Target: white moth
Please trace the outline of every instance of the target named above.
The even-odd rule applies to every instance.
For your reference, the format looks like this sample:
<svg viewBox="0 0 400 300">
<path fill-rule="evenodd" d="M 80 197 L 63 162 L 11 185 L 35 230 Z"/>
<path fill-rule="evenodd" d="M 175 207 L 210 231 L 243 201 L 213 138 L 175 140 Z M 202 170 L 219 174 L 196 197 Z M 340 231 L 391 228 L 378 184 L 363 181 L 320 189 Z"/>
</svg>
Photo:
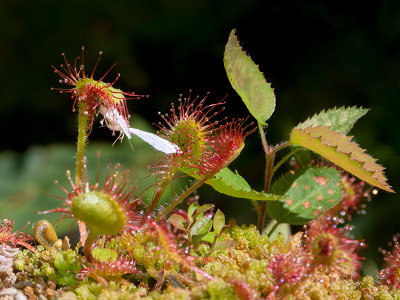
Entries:
<svg viewBox="0 0 400 300">
<path fill-rule="evenodd" d="M 105 124 L 111 131 L 119 131 L 120 133 L 118 139 L 122 140 L 125 135 L 130 139 L 132 134 L 137 136 L 157 150 L 167 154 L 175 153 L 179 150 L 178 146 L 162 138 L 155 134 L 130 127 L 125 120 L 119 113 L 115 108 L 111 109 L 101 106 L 99 111 L 104 117 L 104 119 L 100 121 L 101 125 Z"/>
</svg>

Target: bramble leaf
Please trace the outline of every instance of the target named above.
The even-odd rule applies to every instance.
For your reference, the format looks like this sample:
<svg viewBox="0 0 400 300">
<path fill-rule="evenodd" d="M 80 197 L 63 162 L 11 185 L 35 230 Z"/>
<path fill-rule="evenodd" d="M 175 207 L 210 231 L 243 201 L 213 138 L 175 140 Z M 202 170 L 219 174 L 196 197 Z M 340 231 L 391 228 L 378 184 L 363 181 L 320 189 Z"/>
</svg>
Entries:
<svg viewBox="0 0 400 300">
<path fill-rule="evenodd" d="M 267 194 L 263 192 L 258 192 L 252 189 L 243 177 L 227 168 L 225 168 L 216 174 L 214 178 L 207 181 L 215 190 L 221 193 L 238 198 L 243 198 L 253 200 L 267 201 L 272 200 L 276 200 L 282 197 L 271 194 Z"/>
<path fill-rule="evenodd" d="M 275 109 L 275 96 L 271 84 L 267 83 L 263 75 L 260 71 L 258 67 L 247 54 L 243 51 L 235 34 L 235 30 L 232 30 L 225 48 L 224 59 L 224 63 L 227 74 L 232 86 L 240 96 L 250 112 L 257 120 L 258 122 L 263 123 L 270 118 Z"/>
<path fill-rule="evenodd" d="M 290 182 L 291 182 L 287 190 L 284 194 L 286 198 L 278 201 L 270 202 L 267 208 L 267 212 L 270 217 L 276 219 L 278 223 L 285 223 L 299 225 L 304 224 L 314 219 L 319 215 L 336 205 L 342 198 L 342 193 L 340 181 L 341 177 L 338 171 L 334 168 L 322 167 L 323 168 L 314 167 L 306 170 L 300 170 L 299 172 L 289 173 L 279 180 L 275 189 L 280 190 Z"/>
<path fill-rule="evenodd" d="M 368 109 L 360 108 L 355 106 L 346 108 L 343 105 L 342 107 L 330 109 L 326 111 L 324 110 L 303 122 L 297 125 L 296 128 L 300 129 L 304 129 L 308 127 L 325 126 L 330 126 L 331 130 L 339 132 L 343 134 L 347 134 L 351 129 L 357 120 L 363 116 L 368 112 Z"/>
<path fill-rule="evenodd" d="M 210 232 L 209 232 L 200 238 L 201 241 L 210 242 L 208 243 L 213 243 L 215 239 L 215 235 L 216 235 L 214 231 Z"/>
<path fill-rule="evenodd" d="M 202 216 L 204 212 L 205 212 L 214 207 L 216 205 L 212 204 L 205 204 L 203 205 L 196 209 L 197 210 L 193 213 L 193 217 L 196 217 L 200 215 Z"/>
<path fill-rule="evenodd" d="M 218 209 L 214 216 L 213 221 L 213 228 L 216 235 L 218 235 L 220 234 L 222 230 L 225 225 L 225 215 Z"/>
<path fill-rule="evenodd" d="M 380 165 L 375 163 L 377 160 L 366 154 L 364 149 L 360 148 L 359 145 L 351 141 L 352 137 L 346 136 L 338 132 L 332 131 L 329 127 L 321 126 L 309 127 L 303 129 L 295 128 L 292 131 L 290 138 L 290 142 L 295 145 L 299 145 L 315 152 L 339 166 L 345 170 L 370 184 L 390 192 L 394 192 L 388 184 L 383 172 L 384 168 Z"/>
<path fill-rule="evenodd" d="M 197 219 L 196 220 L 194 224 L 191 229 L 191 234 L 192 236 L 206 234 L 211 229 L 212 225 L 212 220 L 209 218 L 205 217 L 201 217 Z"/>
<path fill-rule="evenodd" d="M 172 214 L 169 218 L 168 221 L 176 228 L 185 231 L 187 230 L 185 224 L 186 226 L 186 221 L 184 217 L 180 215 L 176 214 Z"/>
<path fill-rule="evenodd" d="M 193 218 L 192 217 L 194 213 L 200 206 L 198 203 L 193 203 L 189 206 L 188 211 L 188 217 L 191 223 L 193 220 Z"/>
</svg>

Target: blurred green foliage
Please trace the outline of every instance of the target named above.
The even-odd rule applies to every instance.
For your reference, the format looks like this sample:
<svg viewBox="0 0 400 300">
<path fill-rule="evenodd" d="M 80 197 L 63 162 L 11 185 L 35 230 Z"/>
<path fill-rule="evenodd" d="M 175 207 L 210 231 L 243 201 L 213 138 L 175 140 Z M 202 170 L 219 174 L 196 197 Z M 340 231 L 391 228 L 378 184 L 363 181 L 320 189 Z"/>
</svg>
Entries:
<svg viewBox="0 0 400 300">
<path fill-rule="evenodd" d="M 66 169 L 73 169 L 74 144 L 76 139 L 76 115 L 71 112 L 71 100 L 65 95 L 50 92 L 50 87 L 61 87 L 50 66 L 62 63 L 61 51 L 71 60 L 80 54 L 80 45 L 86 45 L 85 60 L 89 70 L 94 65 L 99 50 L 105 51 L 97 72 L 97 79 L 116 61 L 117 66 L 105 79 L 111 82 L 119 71 L 122 77 L 115 86 L 124 90 L 150 95 L 149 100 L 131 100 L 128 105 L 132 116 L 131 125 L 136 127 L 137 114 L 144 116 L 149 123 L 158 122 L 157 111 L 166 112 L 179 93 L 187 94 L 189 89 L 193 89 L 193 96 L 211 91 L 210 101 L 219 100 L 228 92 L 226 116 L 245 117 L 246 108 L 229 84 L 222 61 L 225 43 L 232 28 L 236 28 L 239 39 L 275 90 L 277 102 L 276 111 L 269 121 L 267 136 L 272 144 L 287 139 L 292 126 L 324 108 L 357 105 L 372 109 L 352 130 L 359 144 L 387 168 L 386 174 L 395 191 L 400 191 L 400 140 L 398 136 L 398 114 L 400 110 L 400 3 L 394 0 L 380 1 L 349 2 L 236 0 L 170 1 L 161 0 L 146 1 L 0 1 L 0 79 L 1 85 L 0 118 L 3 124 L 0 161 L 0 213 L 3 217 L 18 218 L 17 229 L 33 216 L 32 212 L 38 210 L 33 203 L 40 204 L 41 209 L 53 208 L 61 203 L 41 194 L 40 190 L 59 195 L 60 190 L 51 183 L 56 179 L 68 187 L 64 174 Z M 368 215 L 355 218 L 355 236 L 366 239 L 368 257 L 377 257 L 377 246 L 385 247 L 393 234 L 399 231 L 398 216 L 400 205 L 396 195 L 380 192 L 367 207 Z M 97 149 L 102 150 L 102 158 L 127 163 L 135 177 L 151 159 L 148 147 L 139 155 L 139 148 L 132 153 L 127 143 L 111 148 L 112 139 L 108 130 L 95 128 L 90 138 L 89 153 L 90 174 L 94 174 Z M 263 185 L 260 175 L 263 171 L 264 158 L 257 134 L 253 134 L 246 139 L 247 146 L 230 168 L 236 168 L 252 187 L 261 190 Z M 255 223 L 255 215 L 248 202 L 219 195 L 207 186 L 199 192 L 203 202 L 214 203 L 226 214 L 227 218 L 234 217 L 241 223 Z M 143 167 L 136 159 L 143 159 Z M 100 146 L 97 141 L 108 141 Z"/>
<path fill-rule="evenodd" d="M 37 214 L 37 212 L 54 209 L 62 206 L 64 201 L 55 197 L 66 197 L 65 193 L 53 182 L 56 180 L 71 193 L 73 190 L 65 174 L 66 170 L 71 170 L 72 178 L 75 171 L 75 154 L 76 150 L 73 145 L 61 144 L 54 144 L 47 146 L 32 146 L 24 154 L 20 155 L 10 151 L 5 151 L 0 154 L 0 191 L 1 213 L 2 217 L 8 217 L 15 221 L 14 230 L 20 229 L 29 221 L 32 225 L 23 230 L 29 234 L 33 233 L 33 224 L 42 219 L 47 219 L 51 222 L 55 222 L 60 219 L 61 213 Z M 106 180 L 107 164 L 110 168 L 109 175 L 115 170 L 114 165 L 120 164 L 118 171 L 121 175 L 126 169 L 130 170 L 128 177 L 131 185 L 137 186 L 137 190 L 133 195 L 137 197 L 141 196 L 144 202 L 151 203 L 153 189 L 149 187 L 153 184 L 155 179 L 147 169 L 147 165 L 156 164 L 161 155 L 140 139 L 133 137 L 132 142 L 135 146 L 131 148 L 128 142 L 117 143 L 112 148 L 111 143 L 97 142 L 89 143 L 86 153 L 87 159 L 88 178 L 91 185 L 95 185 L 97 174 L 99 178 L 100 189 Z M 71 234 L 71 220 L 67 218 L 57 226 L 56 231 L 63 234 Z M 145 121 L 138 119 L 136 123 L 144 130 L 152 130 Z M 170 189 L 165 194 L 160 203 L 167 197 L 171 195 Z M 181 179 L 174 183 L 175 189 Z M 100 158 L 96 157 L 99 152 Z"/>
</svg>

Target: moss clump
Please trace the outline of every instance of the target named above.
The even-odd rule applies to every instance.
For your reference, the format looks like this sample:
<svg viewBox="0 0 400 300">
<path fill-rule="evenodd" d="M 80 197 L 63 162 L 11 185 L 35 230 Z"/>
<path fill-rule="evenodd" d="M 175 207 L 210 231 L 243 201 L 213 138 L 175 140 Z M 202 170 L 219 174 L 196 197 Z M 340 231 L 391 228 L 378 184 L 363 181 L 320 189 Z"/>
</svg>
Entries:
<svg viewBox="0 0 400 300">
<path fill-rule="evenodd" d="M 139 272 L 123 275 L 118 282 L 107 280 L 99 282 L 89 276 L 85 279 L 76 275 L 81 273 L 82 264 L 96 271 L 94 263 L 89 262 L 72 250 L 46 250 L 38 245 L 36 254 L 26 249 L 16 256 L 15 266 L 19 280 L 32 281 L 33 286 L 40 286 L 36 283 L 40 277 L 44 287 L 51 282 L 57 283 L 57 287 L 70 286 L 70 290 L 54 290 L 53 294 L 60 299 L 182 299 L 252 299 L 265 298 L 272 295 L 278 299 L 366 299 L 371 298 L 387 300 L 399 299 L 400 292 L 378 284 L 369 275 L 358 281 L 343 276 L 339 268 L 329 270 L 308 265 L 296 264 L 298 260 L 313 254 L 305 251 L 302 247 L 301 235 L 295 235 L 286 241 L 280 234 L 274 241 L 260 235 L 254 226 L 234 226 L 224 232 L 223 239 L 233 241 L 232 246 L 199 256 L 200 248 L 189 249 L 187 244 L 179 242 L 179 238 L 171 239 L 180 233 L 172 233 L 164 223 L 162 241 L 157 230 L 161 230 L 159 225 L 155 229 L 150 226 L 142 230 L 110 239 L 103 246 L 120 255 L 125 255 L 135 262 L 135 267 Z M 285 277 L 286 268 L 278 272 L 271 265 L 288 264 L 289 271 L 298 268 L 302 273 L 296 274 L 295 280 Z M 40 289 L 25 291 L 26 295 L 41 295 Z M 160 276 L 164 279 L 158 282 Z M 279 278 L 285 280 L 280 283 Z"/>
<path fill-rule="evenodd" d="M 36 254 L 28 250 L 25 250 L 18 254 L 15 261 L 15 266 L 18 271 L 20 271 L 19 277 L 28 278 L 34 278 L 35 276 L 39 276 L 46 280 L 52 280 L 58 285 L 64 286 L 77 283 L 75 276 L 80 270 L 80 259 L 77 253 L 71 249 L 65 250 L 54 250 L 56 249 L 45 250 L 43 246 L 38 246 Z"/>
</svg>

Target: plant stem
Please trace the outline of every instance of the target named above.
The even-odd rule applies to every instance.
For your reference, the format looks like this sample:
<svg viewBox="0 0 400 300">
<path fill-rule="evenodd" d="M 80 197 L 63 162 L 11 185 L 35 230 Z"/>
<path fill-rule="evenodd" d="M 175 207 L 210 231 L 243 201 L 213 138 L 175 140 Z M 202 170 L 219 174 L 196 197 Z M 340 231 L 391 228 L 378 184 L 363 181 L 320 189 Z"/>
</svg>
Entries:
<svg viewBox="0 0 400 300">
<path fill-rule="evenodd" d="M 76 166 L 76 172 L 75 179 L 76 183 L 78 186 L 82 184 L 83 180 L 82 181 L 83 171 L 84 162 L 83 160 L 85 152 L 85 147 L 87 136 L 88 119 L 88 115 L 84 113 L 84 109 L 79 109 L 78 120 L 78 139 L 77 143 Z"/>
<path fill-rule="evenodd" d="M 87 136 L 88 119 L 89 117 L 85 108 L 83 102 L 79 102 L 78 119 L 78 138 L 77 145 L 76 164 L 76 168 L 75 181 L 77 186 L 81 186 L 83 181 L 82 179 L 84 166 L 84 161 L 85 147 Z M 86 226 L 84 222 L 78 220 L 78 224 L 80 235 L 80 242 L 83 246 L 87 235 Z"/>
<path fill-rule="evenodd" d="M 271 153 L 266 155 L 266 159 L 267 161 L 266 166 L 265 183 L 264 190 L 267 194 L 270 190 L 271 182 L 273 173 L 272 172 L 274 162 L 275 154 L 276 152 L 272 151 Z M 258 229 L 261 234 L 264 227 L 266 213 L 267 201 L 264 201 L 262 204 L 260 214 L 258 221 Z"/>
<path fill-rule="evenodd" d="M 274 174 L 279 167 L 288 159 L 294 154 L 301 149 L 299 148 L 300 147 L 292 149 L 287 155 L 285 155 L 278 163 L 277 162 L 273 168 L 272 173 Z"/>
<path fill-rule="evenodd" d="M 84 244 L 83 250 L 85 257 L 88 261 L 90 261 L 92 256 L 91 253 L 91 248 L 93 244 L 96 240 L 99 234 L 93 231 L 89 230 L 89 233 Z"/>
<path fill-rule="evenodd" d="M 156 194 L 153 199 L 150 207 L 147 212 L 145 216 L 146 217 L 154 210 L 162 196 L 165 191 L 167 187 L 173 179 L 177 170 L 174 169 L 176 168 L 168 168 L 165 175 L 162 180 L 158 187 Z"/>
<path fill-rule="evenodd" d="M 259 122 L 258 121 L 258 126 L 264 151 L 265 153 L 266 160 L 265 177 L 265 184 L 264 189 L 266 192 L 269 191 L 270 181 L 271 177 L 268 171 L 270 169 L 269 165 L 271 164 L 270 161 L 269 156 L 270 150 L 268 146 L 263 128 L 263 125 Z M 261 205 L 261 209 L 257 210 L 258 214 L 258 222 L 257 226 L 260 233 L 262 233 L 262 231 L 264 226 L 266 210 L 266 206 L 267 204 L 265 200 Z"/>
<path fill-rule="evenodd" d="M 257 215 L 258 216 L 259 216 L 261 212 L 260 207 L 260 206 L 256 200 L 251 200 L 252 203 L 256 211 Z"/>
<path fill-rule="evenodd" d="M 157 222 L 161 217 L 165 215 L 169 212 L 174 208 L 187 197 L 194 191 L 217 173 L 213 173 L 210 175 L 208 175 L 194 182 L 195 183 L 191 186 L 181 194 L 174 199 L 164 210 L 163 212 L 159 214 L 156 218 Z"/>
<path fill-rule="evenodd" d="M 258 121 L 258 126 L 260 134 L 263 147 L 264 151 L 266 155 L 267 156 L 269 152 L 268 145 L 266 140 L 264 131 L 261 123 L 259 122 Z"/>
<path fill-rule="evenodd" d="M 265 178 L 264 190 L 267 194 L 270 190 L 272 177 L 276 169 L 274 169 L 274 161 L 276 153 L 280 150 L 290 145 L 288 142 L 283 143 L 274 147 L 268 146 L 265 136 L 262 123 L 258 122 L 258 126 L 265 155 L 266 159 Z M 260 233 L 262 233 L 264 227 L 265 221 L 266 211 L 267 205 L 267 201 L 264 201 L 262 204 L 258 214 L 258 222 L 257 226 Z"/>
</svg>

